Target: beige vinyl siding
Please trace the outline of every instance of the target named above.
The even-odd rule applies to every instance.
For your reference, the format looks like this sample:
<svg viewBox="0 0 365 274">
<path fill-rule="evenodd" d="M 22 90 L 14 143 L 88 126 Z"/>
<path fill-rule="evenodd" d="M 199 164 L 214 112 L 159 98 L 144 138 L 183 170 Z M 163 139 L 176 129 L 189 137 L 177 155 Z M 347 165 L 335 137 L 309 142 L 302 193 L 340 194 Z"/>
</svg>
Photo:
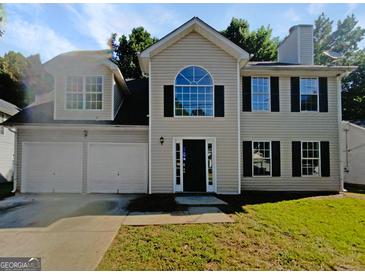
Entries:
<svg viewBox="0 0 365 274">
<path fill-rule="evenodd" d="M 298 33 L 295 29 L 285 40 L 279 47 L 278 50 L 278 58 L 279 62 L 288 63 L 298 63 L 298 58 L 299 60 L 298 53 Z"/>
<path fill-rule="evenodd" d="M 299 63 L 304 64 L 314 64 L 313 55 L 314 50 L 313 45 L 314 41 L 313 40 L 313 28 L 310 26 L 300 26 L 299 28 L 300 32 L 299 41 L 300 52 L 300 56 Z"/>
<path fill-rule="evenodd" d="M 279 79 L 280 99 L 280 112 L 270 112 L 266 113 L 252 112 L 241 112 L 241 160 L 242 158 L 242 141 L 261 140 L 280 141 L 281 147 L 281 177 L 242 177 L 242 183 L 241 185 L 243 190 L 274 191 L 339 191 L 340 187 L 340 163 L 338 142 L 337 91 L 337 82 L 335 77 L 328 77 L 328 113 L 314 112 L 291 112 L 290 76 L 310 76 L 310 73 L 298 72 L 287 72 L 285 77 L 282 72 Z M 292 177 L 292 161 L 291 142 L 294 141 L 330 141 L 330 177 Z M 251 72 L 250 75 L 258 75 L 258 73 Z M 273 73 L 271 76 L 278 76 Z"/>
<path fill-rule="evenodd" d="M 112 105 L 112 96 L 113 74 L 109 68 L 101 63 L 99 59 L 82 56 L 75 56 L 61 55 L 45 65 L 46 70 L 53 75 L 55 82 L 55 119 L 62 120 L 109 120 L 113 120 Z M 102 110 L 72 110 L 66 109 L 65 104 L 66 81 L 68 76 L 103 76 L 103 103 Z"/>
<path fill-rule="evenodd" d="M 173 137 L 216 137 L 216 147 L 217 189 L 219 193 L 237 193 L 238 189 L 238 139 L 237 132 L 238 128 L 237 121 L 237 61 L 232 57 L 196 32 L 192 32 L 151 59 L 151 141 L 151 187 L 152 193 L 165 192 L 173 192 Z M 215 85 L 225 85 L 225 117 L 221 118 L 209 117 L 193 118 L 186 117 L 182 118 L 164 117 L 163 85 L 173 85 L 177 73 L 183 68 L 191 65 L 202 66 L 211 73 Z M 165 141 L 161 146 L 159 140 L 162 135 Z"/>
<path fill-rule="evenodd" d="M 86 127 L 81 127 L 77 129 L 68 129 L 64 128 L 60 129 L 50 128 L 39 129 L 41 128 L 31 129 L 19 128 L 17 138 L 17 157 L 16 162 L 17 176 L 17 188 L 21 191 L 21 181 L 22 145 L 23 142 L 83 142 L 83 191 L 86 192 L 87 176 L 87 147 L 89 142 L 127 143 L 148 143 L 148 127 L 142 127 L 136 130 L 130 129 L 126 130 L 118 128 L 112 129 L 103 128 L 97 129 L 89 129 Z M 88 132 L 87 137 L 84 137 L 84 129 Z"/>
</svg>

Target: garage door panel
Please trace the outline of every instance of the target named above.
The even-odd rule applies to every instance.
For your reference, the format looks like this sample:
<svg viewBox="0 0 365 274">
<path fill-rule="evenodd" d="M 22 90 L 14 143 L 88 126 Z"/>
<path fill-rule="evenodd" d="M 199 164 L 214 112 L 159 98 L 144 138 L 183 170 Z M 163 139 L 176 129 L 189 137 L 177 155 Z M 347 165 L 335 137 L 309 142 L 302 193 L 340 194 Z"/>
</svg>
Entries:
<svg viewBox="0 0 365 274">
<path fill-rule="evenodd" d="M 147 191 L 148 151 L 148 144 L 121 144 L 99 143 L 89 144 L 88 157 L 89 161 L 88 166 L 88 192 L 103 193 L 144 193 Z"/>
<path fill-rule="evenodd" d="M 82 188 L 82 143 L 24 143 L 23 146 L 22 183 L 22 191 L 25 192 L 81 192 Z"/>
</svg>

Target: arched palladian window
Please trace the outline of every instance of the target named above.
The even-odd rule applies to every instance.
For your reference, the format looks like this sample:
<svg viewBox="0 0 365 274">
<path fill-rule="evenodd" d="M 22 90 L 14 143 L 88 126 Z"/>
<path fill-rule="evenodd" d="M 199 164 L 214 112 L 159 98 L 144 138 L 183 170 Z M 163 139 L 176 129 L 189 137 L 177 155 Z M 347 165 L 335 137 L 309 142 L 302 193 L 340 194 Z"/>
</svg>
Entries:
<svg viewBox="0 0 365 274">
<path fill-rule="evenodd" d="M 204 69 L 200 67 L 196 66 L 190 66 L 185 68 L 176 76 L 175 85 L 175 116 L 213 116 L 213 80 L 210 74 Z"/>
</svg>

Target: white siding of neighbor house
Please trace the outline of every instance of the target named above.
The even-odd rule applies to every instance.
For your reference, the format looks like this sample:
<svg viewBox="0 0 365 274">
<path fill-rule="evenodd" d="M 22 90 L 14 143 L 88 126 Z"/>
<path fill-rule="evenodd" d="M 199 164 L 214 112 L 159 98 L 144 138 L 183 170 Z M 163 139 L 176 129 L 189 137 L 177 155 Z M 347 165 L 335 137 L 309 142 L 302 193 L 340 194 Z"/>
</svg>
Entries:
<svg viewBox="0 0 365 274">
<path fill-rule="evenodd" d="M 301 64 L 305 64 L 309 65 L 314 64 L 314 50 L 313 31 L 313 27 L 311 26 L 300 26 L 300 39 L 299 43 L 300 43 L 299 63 Z"/>
<path fill-rule="evenodd" d="M 121 90 L 117 84 L 116 83 L 114 79 L 113 80 L 113 91 L 114 103 L 113 112 L 114 110 L 113 117 L 115 118 L 123 102 L 123 95 Z"/>
<path fill-rule="evenodd" d="M 341 148 L 343 152 L 343 167 L 347 168 L 348 172 L 344 172 L 344 179 L 346 183 L 365 185 L 365 136 L 365 128 L 357 126 L 351 123 L 343 122 L 341 132 L 342 136 L 342 144 Z M 348 160 L 346 163 L 346 149 L 348 148 L 350 150 L 347 155 L 348 155 Z M 346 146 L 346 133 L 345 129 L 347 129 L 347 147 Z"/>
<path fill-rule="evenodd" d="M 232 57 L 196 32 L 192 32 L 158 54 L 151 58 L 151 111 L 150 115 L 151 131 L 151 189 L 153 193 L 173 192 L 173 137 L 216 137 L 216 147 L 217 189 L 218 193 L 238 193 L 238 139 L 237 132 L 238 128 L 237 121 L 237 61 Z M 211 73 L 215 85 L 225 85 L 225 117 L 193 118 L 186 117 L 182 118 L 164 117 L 164 108 L 163 89 L 164 85 L 173 85 L 177 74 L 182 68 L 192 65 L 202 66 Z M 159 140 L 162 135 L 165 141 L 161 146 Z"/>
<path fill-rule="evenodd" d="M 89 129 L 89 128 L 80 126 L 78 129 L 48 128 L 41 129 L 19 128 L 17 138 L 17 149 L 16 168 L 17 188 L 21 191 L 21 180 L 22 146 L 23 142 L 83 142 L 83 192 L 86 192 L 87 178 L 87 147 L 89 142 L 123 143 L 148 143 L 148 127 L 143 127 L 139 129 L 131 129 L 125 130 L 120 128 L 110 129 L 105 128 L 95 129 Z M 84 137 L 84 130 L 88 131 L 87 137 Z"/>
<path fill-rule="evenodd" d="M 54 114 L 56 120 L 113 120 L 112 94 L 113 74 L 107 66 L 101 63 L 100 59 L 93 58 L 89 56 L 81 55 L 80 56 L 74 55 L 71 56 L 67 55 L 60 55 L 50 62 L 45 64 L 45 69 L 54 77 L 55 83 L 55 107 Z M 102 110 L 68 110 L 65 106 L 66 80 L 68 76 L 103 76 L 103 106 Z"/>
<path fill-rule="evenodd" d="M 14 133 L 9 130 L 9 129 L 4 127 L 3 130 L 4 130 L 4 134 L 0 134 L 0 183 L 8 181 L 11 181 L 13 177 L 14 165 Z M 5 117 L 9 117 L 6 113 L 5 115 L 4 113 Z M 0 111 L 0 115 L 2 114 Z"/>
<path fill-rule="evenodd" d="M 241 146 L 240 151 L 242 160 L 242 141 L 261 140 L 280 141 L 281 149 L 281 177 L 242 177 L 241 186 L 243 190 L 272 191 L 340 191 L 340 168 L 339 145 L 338 117 L 337 94 L 337 82 L 336 77 L 328 77 L 328 112 L 291 112 L 290 77 L 307 76 L 317 77 L 322 75 L 301 71 L 289 72 L 289 71 L 276 74 L 273 70 L 272 74 L 266 76 L 279 76 L 280 108 L 280 112 L 268 112 L 264 113 L 256 112 L 241 112 Z M 330 141 L 330 177 L 292 177 L 292 141 Z M 260 75 L 260 72 L 243 72 L 246 76 Z M 242 105 L 242 95 L 241 97 L 241 107 Z"/>
</svg>

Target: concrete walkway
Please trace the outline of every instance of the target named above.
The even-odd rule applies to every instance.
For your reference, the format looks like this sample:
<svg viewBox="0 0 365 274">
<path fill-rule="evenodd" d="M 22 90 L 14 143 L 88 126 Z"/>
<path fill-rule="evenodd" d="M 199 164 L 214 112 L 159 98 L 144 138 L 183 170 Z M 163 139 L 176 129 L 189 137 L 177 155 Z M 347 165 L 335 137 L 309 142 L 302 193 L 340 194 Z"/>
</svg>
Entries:
<svg viewBox="0 0 365 274">
<path fill-rule="evenodd" d="M 168 213 L 154 212 L 127 212 L 127 204 L 136 196 L 130 195 L 17 195 L 0 202 L 0 257 L 41 257 L 42 270 L 94 270 L 97 266 L 116 235 L 121 225 L 131 225 L 135 226 L 148 225 L 209 223 L 234 222 L 231 218 L 214 206 L 190 206 L 184 211 Z"/>
<path fill-rule="evenodd" d="M 94 270 L 99 263 L 115 236 L 125 216 L 81 216 L 62 219 L 45 228 L 38 228 L 0 229 L 0 257 L 41 257 L 42 270 Z"/>
</svg>

